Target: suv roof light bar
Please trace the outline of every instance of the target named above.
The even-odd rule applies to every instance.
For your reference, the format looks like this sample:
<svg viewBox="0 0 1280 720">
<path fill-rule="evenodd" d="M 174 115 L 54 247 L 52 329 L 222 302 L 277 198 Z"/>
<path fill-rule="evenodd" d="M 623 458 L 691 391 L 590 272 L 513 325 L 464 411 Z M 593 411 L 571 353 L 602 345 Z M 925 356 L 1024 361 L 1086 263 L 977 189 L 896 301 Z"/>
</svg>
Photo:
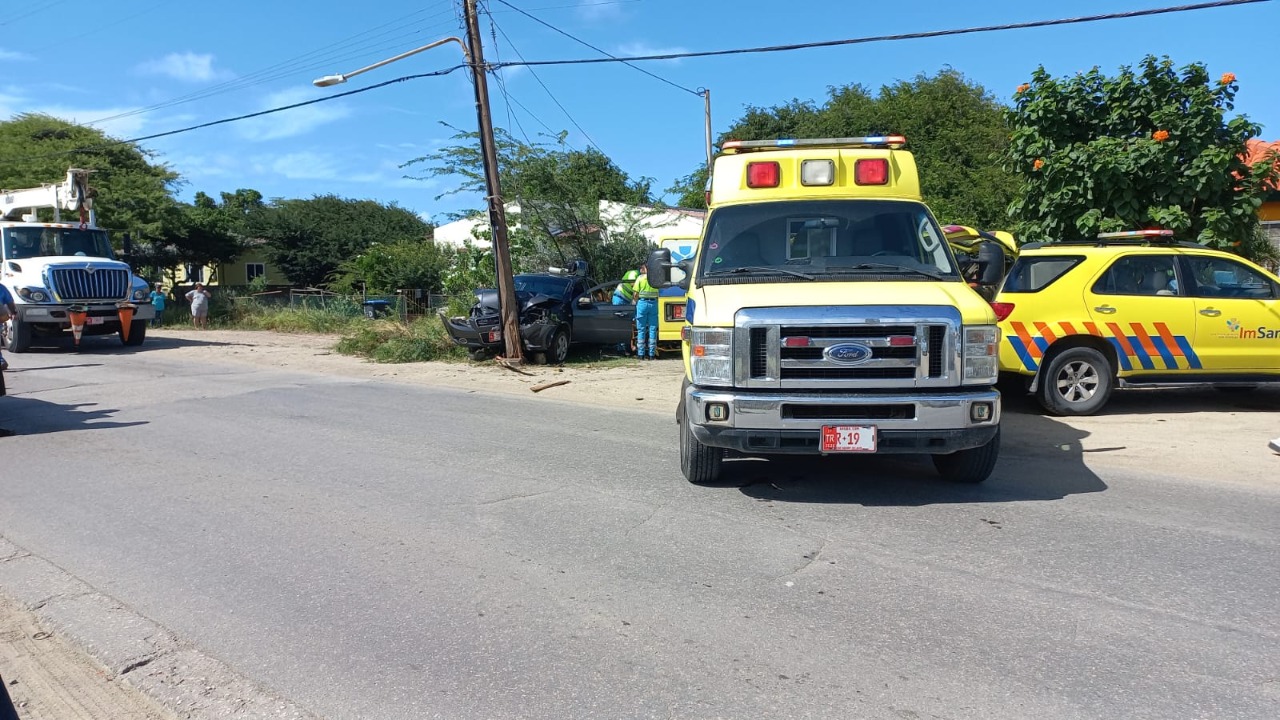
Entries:
<svg viewBox="0 0 1280 720">
<path fill-rule="evenodd" d="M 885 147 L 896 149 L 903 147 L 907 141 L 903 135 L 882 135 L 839 138 L 787 138 L 767 140 L 730 140 L 723 142 L 721 150 L 743 150 L 780 149 L 796 147 Z"/>
</svg>

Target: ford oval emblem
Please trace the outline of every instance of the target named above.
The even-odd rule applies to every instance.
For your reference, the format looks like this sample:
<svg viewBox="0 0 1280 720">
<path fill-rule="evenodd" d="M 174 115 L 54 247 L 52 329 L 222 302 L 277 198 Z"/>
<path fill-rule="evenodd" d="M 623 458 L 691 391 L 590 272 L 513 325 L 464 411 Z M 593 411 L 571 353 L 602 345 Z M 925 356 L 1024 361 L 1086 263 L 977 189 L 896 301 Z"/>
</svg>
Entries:
<svg viewBox="0 0 1280 720">
<path fill-rule="evenodd" d="M 872 358 L 872 349 L 865 345 L 854 343 L 841 343 L 825 348 L 823 355 L 830 361 L 846 365 L 854 365 L 864 363 Z"/>
</svg>

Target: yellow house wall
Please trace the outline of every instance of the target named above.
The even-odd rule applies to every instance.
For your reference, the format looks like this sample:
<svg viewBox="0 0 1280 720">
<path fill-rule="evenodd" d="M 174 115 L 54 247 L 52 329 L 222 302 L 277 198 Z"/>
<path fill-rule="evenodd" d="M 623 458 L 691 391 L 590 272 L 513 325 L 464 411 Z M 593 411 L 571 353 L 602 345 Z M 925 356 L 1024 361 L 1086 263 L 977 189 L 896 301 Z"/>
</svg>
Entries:
<svg viewBox="0 0 1280 720">
<path fill-rule="evenodd" d="M 1259 218 L 1263 221 L 1280 221 L 1280 201 L 1270 201 L 1264 203 L 1259 210 Z"/>
</svg>

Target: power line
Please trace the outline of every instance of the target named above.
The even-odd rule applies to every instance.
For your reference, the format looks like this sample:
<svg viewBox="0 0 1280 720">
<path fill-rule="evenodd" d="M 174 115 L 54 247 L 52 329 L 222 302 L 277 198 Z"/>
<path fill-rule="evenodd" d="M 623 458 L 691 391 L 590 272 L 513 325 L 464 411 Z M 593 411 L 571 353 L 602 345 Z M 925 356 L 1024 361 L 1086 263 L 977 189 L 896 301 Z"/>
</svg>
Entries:
<svg viewBox="0 0 1280 720">
<path fill-rule="evenodd" d="M 187 127 L 129 139 L 115 140 L 94 145 L 20 158 L 24 161 L 94 151 L 125 144 L 134 144 L 211 127 L 250 119 L 310 105 L 337 100 L 406 81 L 446 75 L 468 66 L 460 64 L 448 68 L 426 73 L 404 76 L 365 87 L 255 112 L 203 123 Z"/>
<path fill-rule="evenodd" d="M 24 13 L 20 13 L 0 23 L 0 27 L 7 26 L 25 18 L 39 13 L 49 9 L 56 5 L 60 4 L 66 0 L 53 0 L 43 5 L 34 8 Z"/>
<path fill-rule="evenodd" d="M 592 58 L 510 62 L 491 64 L 492 68 L 526 66 L 572 65 L 667 60 L 758 53 L 766 53 L 903 40 L 931 38 L 1008 30 L 1026 29 L 1141 17 L 1266 2 L 1272 0 L 1216 0 L 1216 1 L 1160 8 L 1059 19 L 900 34 L 872 36 L 838 40 L 722 50 L 656 54 L 618 58 Z"/>
<path fill-rule="evenodd" d="M 529 72 L 575 128 L 579 130 L 590 146 L 603 154 L 604 152 L 585 130 L 572 116 L 551 91 L 534 70 L 530 67 Z M 502 28 L 494 23 L 498 30 L 516 55 L 523 62 L 517 63 L 508 63 L 503 65 L 522 65 L 527 66 L 531 64 L 524 61 L 523 56 Z M 490 65 L 490 68 L 496 69 L 498 65 Z"/>
<path fill-rule="evenodd" d="M 545 21 L 513 5 L 505 0 L 496 0 L 500 3 L 546 27 L 606 56 L 620 61 L 632 68 L 671 86 L 699 97 L 703 96 L 701 92 L 681 85 L 638 66 L 614 55 L 573 35 L 568 32 Z"/>
</svg>

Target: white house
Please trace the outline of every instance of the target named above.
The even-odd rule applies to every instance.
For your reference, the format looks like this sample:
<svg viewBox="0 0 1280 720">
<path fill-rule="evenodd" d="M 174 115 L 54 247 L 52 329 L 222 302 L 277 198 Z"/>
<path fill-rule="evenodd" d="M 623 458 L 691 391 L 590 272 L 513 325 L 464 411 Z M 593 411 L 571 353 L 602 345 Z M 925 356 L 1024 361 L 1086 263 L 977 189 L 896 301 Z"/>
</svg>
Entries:
<svg viewBox="0 0 1280 720">
<path fill-rule="evenodd" d="M 671 208 L 642 205 L 632 205 L 602 200 L 598 204 L 604 238 L 607 242 L 609 230 L 618 231 L 632 229 L 638 232 L 656 246 L 662 238 L 681 237 L 698 237 L 701 233 L 705 211 L 680 208 Z M 455 221 L 434 228 L 434 237 L 437 241 L 457 247 L 470 239 L 479 247 L 488 247 L 488 241 L 475 238 L 474 231 L 488 229 L 487 214 L 482 213 L 470 218 Z M 508 203 L 505 212 L 512 214 L 521 212 L 518 204 Z"/>
</svg>

